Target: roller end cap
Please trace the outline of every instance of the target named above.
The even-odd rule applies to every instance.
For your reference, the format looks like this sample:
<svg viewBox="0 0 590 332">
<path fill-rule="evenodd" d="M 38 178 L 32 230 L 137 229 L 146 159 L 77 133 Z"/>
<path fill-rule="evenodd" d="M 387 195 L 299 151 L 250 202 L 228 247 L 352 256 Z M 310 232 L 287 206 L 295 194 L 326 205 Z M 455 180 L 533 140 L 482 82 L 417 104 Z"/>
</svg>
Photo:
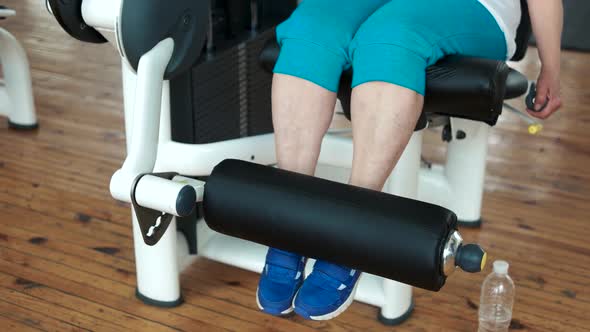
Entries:
<svg viewBox="0 0 590 332">
<path fill-rule="evenodd" d="M 468 244 L 460 247 L 457 254 L 456 259 L 456 264 L 463 270 L 470 273 L 476 273 L 481 272 L 484 268 L 486 263 L 487 255 L 485 251 L 478 245 L 474 244 Z"/>
<path fill-rule="evenodd" d="M 197 196 L 196 192 L 194 188 L 190 186 L 186 186 L 182 188 L 177 197 L 176 206 L 176 211 L 180 217 L 186 217 L 190 215 L 193 211 L 195 207 L 196 203 Z"/>
</svg>

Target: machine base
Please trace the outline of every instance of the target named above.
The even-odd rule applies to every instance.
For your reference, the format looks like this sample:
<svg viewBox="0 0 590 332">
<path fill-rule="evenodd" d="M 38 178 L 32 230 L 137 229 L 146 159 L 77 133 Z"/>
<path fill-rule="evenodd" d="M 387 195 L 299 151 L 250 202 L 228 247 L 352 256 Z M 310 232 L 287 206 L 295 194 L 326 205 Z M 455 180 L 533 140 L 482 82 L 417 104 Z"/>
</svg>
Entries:
<svg viewBox="0 0 590 332">
<path fill-rule="evenodd" d="M 414 302 L 413 298 L 411 304 L 408 309 L 404 314 L 397 318 L 391 319 L 386 318 L 383 316 L 381 311 L 379 311 L 378 318 L 379 321 L 383 324 L 387 326 L 395 326 L 403 324 L 406 320 L 410 318 L 414 310 Z"/>
<path fill-rule="evenodd" d="M 138 289 L 136 289 L 136 297 L 144 303 L 148 305 L 163 308 L 172 308 L 177 307 L 184 303 L 184 298 L 183 300 L 182 296 L 178 299 L 177 300 L 168 302 L 155 300 L 147 297 L 140 293 Z"/>
<path fill-rule="evenodd" d="M 35 123 L 31 125 L 24 125 L 15 123 L 8 120 L 8 124 L 9 128 L 16 130 L 28 131 L 29 130 L 34 130 L 38 129 L 39 125 L 38 123 Z"/>
<path fill-rule="evenodd" d="M 458 223 L 459 227 L 468 228 L 481 228 L 483 222 L 481 218 L 475 221 L 469 221 L 459 220 Z"/>
</svg>

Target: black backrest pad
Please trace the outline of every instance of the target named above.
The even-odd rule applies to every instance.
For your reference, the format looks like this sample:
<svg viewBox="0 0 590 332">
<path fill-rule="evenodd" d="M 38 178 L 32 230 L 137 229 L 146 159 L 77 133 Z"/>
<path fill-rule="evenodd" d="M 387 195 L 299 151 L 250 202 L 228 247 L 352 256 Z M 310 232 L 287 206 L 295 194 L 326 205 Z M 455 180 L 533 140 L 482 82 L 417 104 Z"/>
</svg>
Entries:
<svg viewBox="0 0 590 332">
<path fill-rule="evenodd" d="M 122 6 L 118 29 L 121 52 L 132 67 L 137 70 L 141 56 L 149 51 L 161 41 L 172 36 L 175 43 L 173 56 L 166 71 L 165 78 L 170 79 L 187 70 L 197 61 L 204 45 L 209 25 L 210 0 L 124 0 Z"/>
<path fill-rule="evenodd" d="M 436 291 L 442 287 L 446 279 L 443 273 L 442 252 L 449 235 L 457 226 L 456 216 L 449 210 L 430 204 L 282 170 L 236 160 L 226 160 L 215 167 L 206 184 L 203 206 L 207 224 L 214 230 L 232 236 L 302 254 L 308 257 L 323 259 L 425 289 Z"/>
</svg>

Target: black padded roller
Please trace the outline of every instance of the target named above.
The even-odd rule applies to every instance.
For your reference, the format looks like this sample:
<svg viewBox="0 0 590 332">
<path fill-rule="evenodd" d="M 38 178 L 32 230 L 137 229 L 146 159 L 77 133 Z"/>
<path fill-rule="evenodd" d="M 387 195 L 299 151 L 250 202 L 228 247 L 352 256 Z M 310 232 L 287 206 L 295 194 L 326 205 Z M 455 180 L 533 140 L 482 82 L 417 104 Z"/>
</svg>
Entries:
<svg viewBox="0 0 590 332">
<path fill-rule="evenodd" d="M 443 272 L 442 252 L 448 238 L 458 225 L 455 214 L 444 208 L 430 204 L 269 167 L 236 160 L 226 160 L 215 167 L 205 186 L 204 207 L 205 219 L 210 228 L 223 234 L 329 261 L 436 292 L 444 285 L 446 278 Z"/>
</svg>

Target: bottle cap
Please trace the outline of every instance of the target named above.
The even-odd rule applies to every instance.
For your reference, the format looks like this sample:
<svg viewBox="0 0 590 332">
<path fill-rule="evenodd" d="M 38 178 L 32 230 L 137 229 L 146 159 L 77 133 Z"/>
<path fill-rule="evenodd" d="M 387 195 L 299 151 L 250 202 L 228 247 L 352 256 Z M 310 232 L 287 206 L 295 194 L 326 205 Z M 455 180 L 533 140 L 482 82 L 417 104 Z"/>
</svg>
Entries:
<svg viewBox="0 0 590 332">
<path fill-rule="evenodd" d="M 504 275 L 508 273 L 509 265 L 509 263 L 505 261 L 501 260 L 498 260 L 493 263 L 493 270 L 495 273 L 502 274 Z"/>
</svg>

